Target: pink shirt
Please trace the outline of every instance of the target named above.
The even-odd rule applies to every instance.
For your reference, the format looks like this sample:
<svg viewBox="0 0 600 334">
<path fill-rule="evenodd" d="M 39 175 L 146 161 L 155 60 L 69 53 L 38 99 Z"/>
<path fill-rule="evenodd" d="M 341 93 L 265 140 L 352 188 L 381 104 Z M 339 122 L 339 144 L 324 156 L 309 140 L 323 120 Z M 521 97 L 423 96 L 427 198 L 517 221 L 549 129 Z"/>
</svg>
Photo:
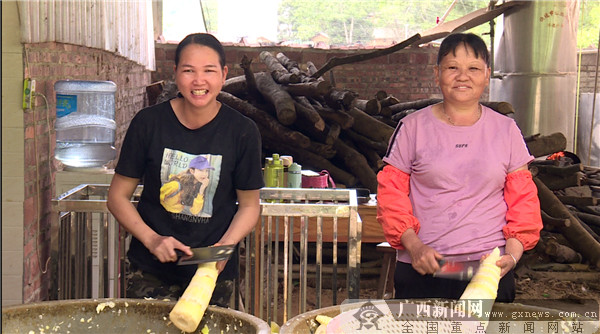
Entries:
<svg viewBox="0 0 600 334">
<path fill-rule="evenodd" d="M 506 174 L 534 160 L 529 153 L 521 133 L 514 120 L 483 106 L 480 120 L 471 126 L 452 126 L 437 119 L 429 106 L 403 118 L 391 139 L 387 154 L 383 160 L 410 175 L 410 198 L 414 212 L 421 225 L 418 236 L 425 243 L 444 255 L 448 260 L 461 261 L 479 260 L 481 256 L 488 253 L 495 247 L 503 248 L 505 241 L 502 230 L 506 223 L 507 206 L 504 200 L 503 192 Z M 399 250 L 397 260 L 410 263 L 410 256 L 406 250 Z"/>
</svg>

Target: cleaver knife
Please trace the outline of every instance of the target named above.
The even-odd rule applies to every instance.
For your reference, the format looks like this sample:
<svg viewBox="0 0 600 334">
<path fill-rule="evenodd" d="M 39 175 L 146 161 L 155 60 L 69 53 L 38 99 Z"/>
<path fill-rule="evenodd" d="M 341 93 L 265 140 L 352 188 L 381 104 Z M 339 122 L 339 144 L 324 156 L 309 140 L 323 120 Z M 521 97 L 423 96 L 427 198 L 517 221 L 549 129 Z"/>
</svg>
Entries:
<svg viewBox="0 0 600 334">
<path fill-rule="evenodd" d="M 197 264 L 207 262 L 213 262 L 227 260 L 235 250 L 235 245 L 221 245 L 219 246 L 213 246 L 196 248 L 192 248 L 191 250 L 193 254 L 192 256 L 186 256 L 181 250 L 176 250 L 180 260 L 177 261 L 177 265 L 186 265 Z"/>
<path fill-rule="evenodd" d="M 432 275 L 435 277 L 452 279 L 461 280 L 470 280 L 478 269 L 480 262 L 479 260 L 474 261 L 460 262 L 447 261 L 442 259 L 438 261 L 440 269 Z"/>
</svg>

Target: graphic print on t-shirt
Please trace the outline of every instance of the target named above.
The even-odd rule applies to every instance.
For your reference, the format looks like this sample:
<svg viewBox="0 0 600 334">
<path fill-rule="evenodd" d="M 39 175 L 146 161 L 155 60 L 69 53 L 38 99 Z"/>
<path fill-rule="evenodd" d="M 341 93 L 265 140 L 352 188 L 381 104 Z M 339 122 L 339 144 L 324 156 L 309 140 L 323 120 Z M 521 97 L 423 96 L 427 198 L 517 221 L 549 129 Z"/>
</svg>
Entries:
<svg viewBox="0 0 600 334">
<path fill-rule="evenodd" d="M 160 203 L 166 210 L 172 214 L 174 219 L 203 223 L 207 222 L 213 211 L 212 202 L 219 180 L 222 157 L 218 155 L 203 154 L 197 155 L 166 148 L 163 153 L 160 175 L 161 180 L 160 197 Z"/>
</svg>

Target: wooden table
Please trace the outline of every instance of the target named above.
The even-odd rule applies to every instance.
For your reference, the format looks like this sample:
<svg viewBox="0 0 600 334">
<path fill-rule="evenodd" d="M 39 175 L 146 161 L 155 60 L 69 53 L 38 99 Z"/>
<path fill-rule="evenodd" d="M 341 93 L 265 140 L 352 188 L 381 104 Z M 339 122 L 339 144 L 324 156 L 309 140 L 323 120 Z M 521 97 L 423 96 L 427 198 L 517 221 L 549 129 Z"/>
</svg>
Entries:
<svg viewBox="0 0 600 334">
<path fill-rule="evenodd" d="M 376 221 L 377 208 L 376 201 L 372 200 L 367 203 L 359 205 L 358 212 L 363 224 L 362 229 L 362 243 L 380 243 L 386 241 L 383 232 L 381 225 Z"/>
<path fill-rule="evenodd" d="M 361 204 L 358 207 L 359 218 L 362 222 L 362 243 L 379 243 L 386 242 L 381 225 L 377 222 L 376 217 L 377 210 L 376 201 L 372 200 L 367 203 Z M 332 219 L 323 219 L 322 237 L 324 242 L 332 242 L 333 238 L 333 224 Z M 339 220 L 337 228 L 338 242 L 347 242 L 348 238 L 348 226 L 346 220 Z M 316 218 L 310 218 L 309 223 L 308 242 L 316 242 L 317 238 L 316 225 Z M 294 241 L 300 241 L 300 218 L 294 219 Z M 283 241 L 283 231 L 279 230 L 279 241 Z M 274 226 L 272 231 L 274 232 Z"/>
</svg>

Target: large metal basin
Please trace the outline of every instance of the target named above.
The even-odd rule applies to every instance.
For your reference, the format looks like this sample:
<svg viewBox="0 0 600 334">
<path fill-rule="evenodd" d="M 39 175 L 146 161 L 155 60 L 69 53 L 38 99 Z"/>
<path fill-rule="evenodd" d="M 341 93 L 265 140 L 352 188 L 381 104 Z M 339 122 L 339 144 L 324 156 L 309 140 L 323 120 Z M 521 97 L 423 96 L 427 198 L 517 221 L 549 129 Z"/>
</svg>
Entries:
<svg viewBox="0 0 600 334">
<path fill-rule="evenodd" d="M 2 333 L 37 333 L 104 333 L 126 333 L 163 334 L 172 333 L 183 334 L 180 330 L 171 323 L 168 316 L 175 303 L 174 301 L 147 300 L 141 299 L 88 299 L 86 300 L 67 300 L 43 302 L 7 307 L 2 307 Z M 248 314 L 234 310 L 213 306 L 209 306 L 198 328 L 195 333 L 200 333 L 204 327 L 208 328 L 208 333 L 256 333 L 265 334 L 270 333 L 270 327 L 263 320 Z"/>
<path fill-rule="evenodd" d="M 600 333 L 599 327 L 598 312 L 594 310 L 586 312 L 586 316 L 573 312 L 569 312 L 537 306 L 526 305 L 518 303 L 493 303 L 491 309 L 492 315 L 489 319 L 486 332 L 476 328 L 475 333 L 492 333 L 501 332 L 497 326 L 502 326 L 505 333 L 519 332 L 531 326 L 556 329 L 558 333 Z M 287 321 L 280 329 L 280 334 L 291 334 L 302 333 L 311 334 L 315 332 L 317 315 L 323 315 L 333 318 L 348 312 L 358 314 L 365 301 L 357 303 L 331 306 L 303 313 Z M 376 332 L 375 328 L 357 327 L 347 333 L 365 333 Z M 481 319 L 476 319 L 476 324 L 472 318 L 462 324 L 471 327 L 475 325 L 479 328 Z M 388 300 L 392 303 L 417 303 L 420 301 L 402 300 Z M 384 300 L 376 300 L 372 303 L 377 307 Z M 406 326 L 406 320 L 399 320 L 399 326 Z M 328 326 L 327 333 L 339 333 L 338 329 L 331 331 Z M 391 330 L 390 332 L 399 333 L 403 332 Z M 343 319 L 354 320 L 347 317 Z M 407 319 L 412 322 L 415 319 Z M 468 330 L 460 332 L 471 332 Z"/>
</svg>

